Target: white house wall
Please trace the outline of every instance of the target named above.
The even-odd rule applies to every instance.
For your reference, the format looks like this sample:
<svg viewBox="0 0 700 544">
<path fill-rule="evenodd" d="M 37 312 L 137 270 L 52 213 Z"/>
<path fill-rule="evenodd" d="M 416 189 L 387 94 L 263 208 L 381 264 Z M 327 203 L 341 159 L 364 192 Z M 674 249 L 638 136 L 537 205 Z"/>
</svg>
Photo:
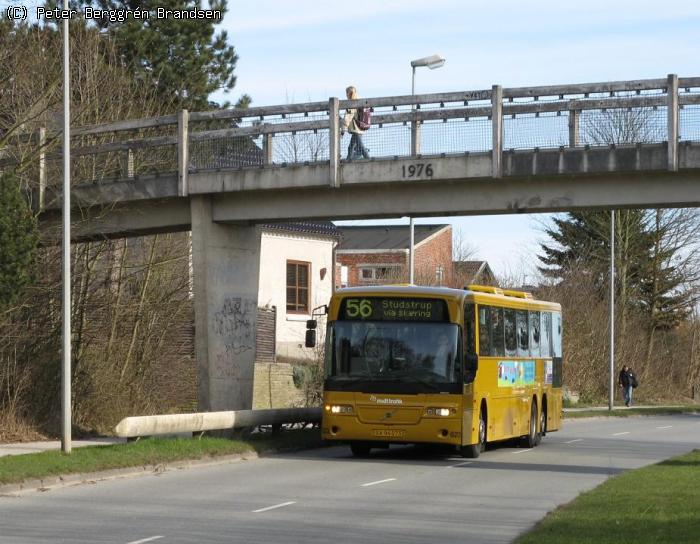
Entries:
<svg viewBox="0 0 700 544">
<path fill-rule="evenodd" d="M 306 328 L 306 320 L 311 318 L 310 314 L 286 314 L 286 265 L 288 260 L 307 262 L 311 263 L 310 270 L 311 285 L 310 310 L 318 306 L 329 303 L 332 292 L 334 277 L 332 260 L 334 241 L 325 238 L 264 231 L 261 240 L 260 275 L 258 300 L 259 306 L 276 306 L 276 349 L 277 357 L 281 359 L 310 359 L 314 357 L 314 349 L 304 347 Z M 319 320 L 318 339 L 322 340 L 325 334 L 325 318 Z M 325 276 L 321 280 L 321 271 L 325 267 Z"/>
</svg>

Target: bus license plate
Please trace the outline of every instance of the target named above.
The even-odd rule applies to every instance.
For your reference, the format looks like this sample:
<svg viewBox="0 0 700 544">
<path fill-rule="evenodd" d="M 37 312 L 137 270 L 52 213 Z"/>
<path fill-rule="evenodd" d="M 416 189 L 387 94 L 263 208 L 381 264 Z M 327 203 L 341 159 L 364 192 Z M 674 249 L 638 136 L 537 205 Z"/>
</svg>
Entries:
<svg viewBox="0 0 700 544">
<path fill-rule="evenodd" d="M 403 438 L 406 434 L 405 430 L 381 429 L 373 429 L 373 435 L 377 437 L 388 438 Z"/>
</svg>

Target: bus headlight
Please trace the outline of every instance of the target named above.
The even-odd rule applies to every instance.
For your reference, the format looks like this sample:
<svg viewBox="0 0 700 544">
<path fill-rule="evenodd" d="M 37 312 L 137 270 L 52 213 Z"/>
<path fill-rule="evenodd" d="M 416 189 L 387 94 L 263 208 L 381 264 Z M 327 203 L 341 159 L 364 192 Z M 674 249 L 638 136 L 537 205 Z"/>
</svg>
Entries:
<svg viewBox="0 0 700 544">
<path fill-rule="evenodd" d="M 350 405 L 326 405 L 325 410 L 330 412 L 333 414 L 349 414 L 353 413 L 353 407 Z"/>
<path fill-rule="evenodd" d="M 450 415 L 456 411 L 448 408 L 436 408 L 432 407 L 426 409 L 426 416 L 439 416 L 446 417 Z"/>
</svg>

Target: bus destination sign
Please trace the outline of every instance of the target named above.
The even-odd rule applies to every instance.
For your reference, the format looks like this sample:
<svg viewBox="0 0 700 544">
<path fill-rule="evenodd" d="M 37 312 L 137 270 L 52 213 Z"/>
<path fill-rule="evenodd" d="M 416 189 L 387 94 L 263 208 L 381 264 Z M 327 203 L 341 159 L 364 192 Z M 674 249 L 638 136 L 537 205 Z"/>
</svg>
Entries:
<svg viewBox="0 0 700 544">
<path fill-rule="evenodd" d="M 422 298 L 376 297 L 347 297 L 340 302 L 339 320 L 403 321 L 415 321 L 444 322 L 449 321 L 449 317 L 446 302 L 440 299 Z"/>
</svg>

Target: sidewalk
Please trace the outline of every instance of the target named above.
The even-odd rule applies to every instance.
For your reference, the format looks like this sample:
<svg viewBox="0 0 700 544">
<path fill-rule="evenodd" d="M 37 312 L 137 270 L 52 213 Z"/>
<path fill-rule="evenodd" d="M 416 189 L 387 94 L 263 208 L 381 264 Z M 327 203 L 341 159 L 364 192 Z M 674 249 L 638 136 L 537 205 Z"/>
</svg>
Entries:
<svg viewBox="0 0 700 544">
<path fill-rule="evenodd" d="M 613 406 L 613 410 L 646 409 L 661 409 L 678 408 L 678 405 L 666 405 L 662 406 L 652 405 L 634 405 L 627 407 L 622 404 L 618 405 L 617 404 Z M 609 407 L 607 405 L 603 406 L 572 407 L 563 408 L 563 412 L 571 412 L 594 411 L 608 411 Z"/>
<path fill-rule="evenodd" d="M 10 455 L 33 453 L 52 450 L 61 451 L 61 441 L 41 441 L 39 442 L 32 442 L 5 444 L 0 444 L 0 457 Z M 107 437 L 84 440 L 72 440 L 72 448 L 97 445 L 107 445 L 121 443 L 125 443 L 127 439 L 121 438 Z"/>
</svg>

